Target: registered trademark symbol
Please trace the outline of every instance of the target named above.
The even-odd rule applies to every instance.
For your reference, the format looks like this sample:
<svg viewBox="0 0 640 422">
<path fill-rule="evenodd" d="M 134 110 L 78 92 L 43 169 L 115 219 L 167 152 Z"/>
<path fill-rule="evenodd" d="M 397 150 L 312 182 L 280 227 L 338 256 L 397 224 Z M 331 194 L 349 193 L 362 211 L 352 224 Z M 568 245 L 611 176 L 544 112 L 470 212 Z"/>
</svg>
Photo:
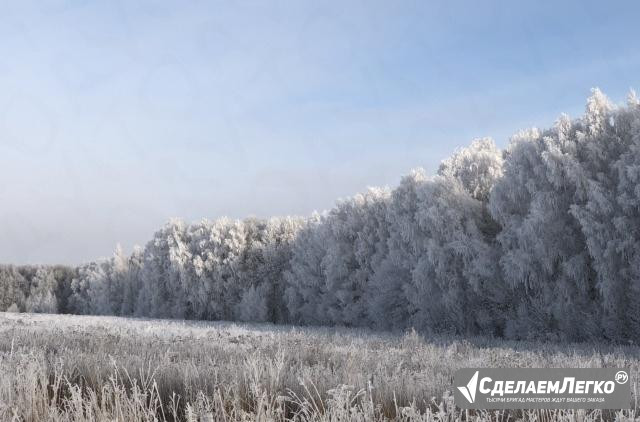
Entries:
<svg viewBox="0 0 640 422">
<path fill-rule="evenodd" d="M 624 371 L 618 371 L 615 376 L 615 381 L 619 384 L 625 384 L 628 380 L 628 374 Z"/>
</svg>

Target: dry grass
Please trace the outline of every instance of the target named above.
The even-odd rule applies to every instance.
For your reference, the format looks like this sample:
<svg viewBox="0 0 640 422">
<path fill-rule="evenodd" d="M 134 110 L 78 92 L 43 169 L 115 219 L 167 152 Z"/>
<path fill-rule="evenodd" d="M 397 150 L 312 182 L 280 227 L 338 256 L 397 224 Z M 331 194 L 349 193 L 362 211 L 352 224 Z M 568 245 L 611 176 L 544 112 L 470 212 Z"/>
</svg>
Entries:
<svg viewBox="0 0 640 422">
<path fill-rule="evenodd" d="M 460 367 L 581 367 L 624 366 L 632 368 L 632 382 L 636 384 L 640 361 L 640 347 L 627 346 L 509 342 L 483 338 L 461 339 L 441 337 L 425 339 L 413 333 L 402 335 L 383 334 L 351 329 L 301 328 L 263 324 L 214 323 L 99 317 L 11 314 L 0 314 L 0 420 L 54 421 L 115 420 L 200 420 L 223 421 L 248 420 L 314 420 L 323 421 L 400 419 L 405 420 L 568 420 L 634 419 L 635 411 L 606 412 L 564 411 L 520 413 L 486 412 L 472 414 L 456 411 L 449 393 L 454 372 Z M 637 409 L 636 397 L 630 407 Z"/>
</svg>

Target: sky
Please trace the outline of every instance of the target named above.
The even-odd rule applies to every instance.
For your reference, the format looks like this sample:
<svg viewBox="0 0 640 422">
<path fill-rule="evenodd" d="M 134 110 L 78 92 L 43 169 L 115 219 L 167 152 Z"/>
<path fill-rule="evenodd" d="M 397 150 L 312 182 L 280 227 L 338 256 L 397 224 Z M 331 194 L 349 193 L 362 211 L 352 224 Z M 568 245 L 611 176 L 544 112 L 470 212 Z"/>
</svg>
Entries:
<svg viewBox="0 0 640 422">
<path fill-rule="evenodd" d="M 44 0 L 0 3 L 0 263 L 76 264 L 111 255 L 119 242 L 126 251 L 149 240 L 155 230 L 172 217 L 194 222 L 203 218 L 287 215 L 304 215 L 330 208 L 337 200 L 375 186 L 396 186 L 402 175 L 419 166 L 434 174 L 440 161 L 476 137 L 491 136 L 503 148 L 518 129 L 550 126 L 562 112 L 579 118 L 593 86 L 601 88 L 615 103 L 622 103 L 631 87 L 640 90 L 640 50 L 637 27 L 639 2 L 387 1 L 136 1 Z"/>
</svg>

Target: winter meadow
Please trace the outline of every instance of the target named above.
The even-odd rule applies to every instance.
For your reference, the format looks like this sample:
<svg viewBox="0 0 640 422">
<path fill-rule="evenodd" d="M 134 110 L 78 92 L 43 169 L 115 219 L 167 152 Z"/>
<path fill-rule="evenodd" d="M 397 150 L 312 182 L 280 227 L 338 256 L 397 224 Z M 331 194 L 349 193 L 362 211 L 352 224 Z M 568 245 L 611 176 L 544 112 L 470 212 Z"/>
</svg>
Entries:
<svg viewBox="0 0 640 422">
<path fill-rule="evenodd" d="M 450 395 L 452 376 L 457 368 L 483 366 L 571 367 L 630 366 L 635 386 L 640 362 L 640 102 L 632 92 L 625 106 L 614 105 L 598 89 L 593 91 L 583 116 L 573 119 L 563 115 L 547 130 L 529 129 L 516 133 L 505 150 L 498 149 L 491 139 L 478 139 L 443 161 L 434 176 L 415 169 L 392 188 L 375 188 L 337 202 L 334 208 L 311 216 L 204 220 L 193 223 L 173 219 L 158 230 L 145 246 L 126 256 L 118 247 L 112 257 L 76 266 L 0 266 L 0 420 L 51 420 L 408 420 L 632 420 L 639 417 L 636 390 L 629 409 L 617 411 L 459 412 Z"/>
</svg>

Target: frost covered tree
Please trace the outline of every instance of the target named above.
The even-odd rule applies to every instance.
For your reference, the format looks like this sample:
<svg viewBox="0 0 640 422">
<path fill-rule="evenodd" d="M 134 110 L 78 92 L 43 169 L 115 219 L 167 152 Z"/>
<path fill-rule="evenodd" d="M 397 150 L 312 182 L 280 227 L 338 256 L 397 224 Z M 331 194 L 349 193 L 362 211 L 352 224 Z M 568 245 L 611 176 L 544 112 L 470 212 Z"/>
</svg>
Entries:
<svg viewBox="0 0 640 422">
<path fill-rule="evenodd" d="M 373 325 L 383 329 L 398 329 L 407 328 L 411 323 L 409 319 L 412 312 L 410 308 L 407 296 L 409 292 L 408 288 L 411 284 L 413 271 L 417 264 L 419 257 L 419 253 L 427 236 L 416 223 L 416 215 L 418 208 L 418 191 L 427 179 L 423 169 L 417 169 L 401 179 L 400 185 L 394 189 L 391 193 L 386 214 L 388 228 L 387 253 L 377 265 L 377 269 L 372 278 L 371 288 L 374 290 L 369 294 L 371 307 L 369 314 Z"/>
<path fill-rule="evenodd" d="M 139 284 L 130 272 L 130 261 L 135 254 L 130 257 L 126 256 L 119 245 L 117 245 L 114 255 L 109 259 L 89 263 L 78 267 L 77 272 L 71 283 L 70 288 L 69 308 L 73 311 L 86 314 L 105 315 L 131 315 L 133 296 L 137 294 L 135 290 Z"/>
<path fill-rule="evenodd" d="M 270 310 L 268 306 L 269 288 L 267 283 L 251 286 L 242 292 L 242 296 L 237 306 L 236 314 L 239 321 L 253 321 L 262 322 L 270 320 Z"/>
<path fill-rule="evenodd" d="M 328 214 L 324 222 L 325 228 L 324 232 L 327 250 L 322 262 L 325 287 L 322 299 L 322 308 L 327 314 L 327 318 L 334 324 L 364 326 L 368 325 L 368 311 L 367 294 L 371 287 L 370 282 L 376 266 L 386 252 L 387 232 L 384 227 L 385 210 L 389 195 L 388 190 L 371 188 L 365 193 L 340 201 Z"/>
<path fill-rule="evenodd" d="M 30 290 L 29 295 L 26 300 L 25 307 L 26 312 L 41 313 L 58 313 L 58 304 L 55 292 L 57 287 L 57 283 L 53 271 L 45 268 L 38 268 L 30 283 Z"/>
<path fill-rule="evenodd" d="M 422 171 L 416 171 L 403 179 L 399 187 L 392 192 L 387 218 L 389 234 L 388 253 L 374 278 L 374 285 L 380 293 L 379 308 L 384 310 L 376 324 L 388 328 L 398 328 L 412 326 L 417 329 L 436 332 L 449 331 L 464 333 L 483 331 L 494 333 L 501 313 L 497 312 L 503 290 L 496 266 L 497 254 L 493 241 L 499 228 L 487 212 L 487 200 L 494 182 L 501 176 L 502 156 L 491 140 L 483 139 L 474 142 L 470 147 L 457 151 L 454 156 L 443 162 L 436 177 L 428 179 Z"/>
<path fill-rule="evenodd" d="M 25 310 L 25 299 L 28 288 L 27 280 L 20 272 L 17 267 L 10 265 L 2 265 L 0 268 L 0 311 L 5 311 L 14 305 L 19 310 Z"/>
<path fill-rule="evenodd" d="M 129 316 L 135 314 L 138 296 L 142 288 L 141 273 L 143 262 L 143 249 L 138 246 L 135 246 L 131 255 L 127 257 L 123 257 L 124 261 L 120 265 L 120 274 L 123 291 L 122 301 L 119 314 Z"/>
<path fill-rule="evenodd" d="M 137 297 L 136 313 L 140 315 L 167 316 L 176 318 L 244 320 L 284 322 L 287 318 L 283 296 L 284 292 L 283 275 L 289 265 L 292 243 L 301 220 L 289 218 L 264 220 L 252 218 L 242 221 L 223 218 L 214 221 L 204 220 L 198 223 L 189 225 L 175 219 L 154 234 L 154 240 L 148 243 L 138 259 L 130 260 L 128 275 L 139 274 L 141 290 Z"/>
<path fill-rule="evenodd" d="M 71 311 L 68 302 L 71 295 L 70 285 L 76 269 L 64 266 L 53 266 L 31 265 L 20 266 L 8 265 L 0 265 L 0 312 L 11 308 L 17 311 L 56 313 L 67 313 Z"/>
<path fill-rule="evenodd" d="M 324 305 L 326 290 L 325 276 L 323 268 L 323 260 L 326 254 L 328 242 L 326 236 L 325 216 L 315 213 L 305 223 L 299 231 L 293 244 L 290 268 L 285 274 L 286 287 L 285 291 L 288 311 L 292 322 L 315 325 L 326 324 L 330 322 Z"/>
<path fill-rule="evenodd" d="M 495 242 L 499 227 L 488 212 L 488 199 L 495 183 L 502 175 L 502 155 L 491 139 L 485 138 L 472 142 L 470 146 L 459 150 L 450 158 L 442 163 L 437 176 L 422 184 L 418 192 L 418 206 L 416 222 L 427 239 L 412 274 L 412 290 L 408 297 L 416 310 L 418 321 L 424 321 L 419 326 L 439 331 L 454 331 L 460 333 L 487 333 L 501 335 L 506 316 L 503 304 L 507 297 L 497 264 L 499 257 Z M 417 297 L 423 297 L 423 301 L 415 303 Z"/>
<path fill-rule="evenodd" d="M 569 120 L 563 117 L 552 130 L 541 132 L 537 130 L 524 131 L 514 136 L 506 153 L 504 168 L 504 177 L 497 182 L 490 199 L 491 213 L 502 228 L 497 238 L 502 248 L 500 261 L 503 277 L 512 287 L 524 293 L 518 303 L 512 302 L 517 317 L 509 323 L 506 334 L 511 337 L 527 338 L 543 333 L 556 334 L 560 331 L 572 339 L 586 338 L 596 335 L 598 317 L 591 314 L 595 276 L 590 267 L 590 260 L 580 226 L 569 211 L 577 196 L 576 186 L 569 176 L 577 148 Z"/>
<path fill-rule="evenodd" d="M 348 222 L 351 230 L 354 234 L 353 247 L 354 260 L 356 268 L 353 280 L 355 281 L 354 290 L 358 296 L 358 307 L 348 311 L 344 318 L 353 325 L 372 326 L 372 318 L 379 318 L 376 314 L 375 302 L 378 295 L 377 288 L 383 287 L 375 284 L 375 277 L 388 253 L 389 229 L 387 220 L 389 203 L 391 198 L 391 191 L 387 188 L 370 188 L 363 194 L 357 195 L 351 200 L 355 206 Z"/>
<path fill-rule="evenodd" d="M 633 92 L 629 96 L 627 111 L 622 109 L 615 121 L 619 133 L 627 132 L 625 142 L 627 147 L 613 167 L 617 180 L 616 199 L 618 214 L 613 222 L 615 230 L 612 236 L 617 244 L 616 250 L 620 257 L 618 261 L 622 263 L 619 273 L 622 286 L 610 285 L 605 289 L 622 288 L 624 297 L 615 297 L 612 306 L 617 307 L 606 322 L 605 326 L 618 323 L 624 330 L 615 332 L 618 337 L 640 338 L 640 280 L 640 127 L 640 103 Z M 622 301 L 622 308 L 617 308 Z"/>
<path fill-rule="evenodd" d="M 74 312 L 69 301 L 73 292 L 71 286 L 73 278 L 76 276 L 76 269 L 68 266 L 57 265 L 52 267 L 46 267 L 52 272 L 56 282 L 56 287 L 54 293 L 57 300 L 57 313 L 68 314 Z"/>
<path fill-rule="evenodd" d="M 169 222 L 153 235 L 153 239 L 145 246 L 142 268 L 140 272 L 141 284 L 141 291 L 137 298 L 136 315 L 160 317 L 185 318 L 187 311 L 185 288 L 186 280 L 186 269 L 189 264 L 191 257 L 188 247 L 187 232 L 187 225 L 180 220 L 174 219 Z"/>
<path fill-rule="evenodd" d="M 233 320 L 237 309 L 236 305 L 241 301 L 242 290 L 239 282 L 240 260 L 241 256 L 244 252 L 246 241 L 245 227 L 240 220 L 220 219 L 213 224 L 214 255 L 213 270 L 210 274 L 211 288 L 209 295 L 209 315 L 213 319 Z"/>
<path fill-rule="evenodd" d="M 551 130 L 523 132 L 515 137 L 507 153 L 504 176 L 497 185 L 491 197 L 492 216 L 504 227 L 498 237 L 502 247 L 501 263 L 504 278 L 516 287 L 521 286 L 526 293 L 517 305 L 518 316 L 511 328 L 511 334 L 517 337 L 538 336 L 542 333 L 561 334 L 564 338 L 581 339 L 605 336 L 620 339 L 629 337 L 630 328 L 626 326 L 632 304 L 627 298 L 633 286 L 632 277 L 625 276 L 630 261 L 621 244 L 634 245 L 638 236 L 626 228 L 616 227 L 622 220 L 620 184 L 629 170 L 622 157 L 631 157 L 630 149 L 636 132 L 633 107 L 618 112 L 600 91 L 595 89 L 583 118 L 571 120 L 563 115 Z"/>
<path fill-rule="evenodd" d="M 72 308 L 75 313 L 84 314 L 106 314 L 108 315 L 113 314 L 109 300 L 106 278 L 103 265 L 97 261 L 81 265 L 77 270 L 77 276 L 73 279 L 71 287 L 73 292 L 70 301 Z"/>
<path fill-rule="evenodd" d="M 220 238 L 214 222 L 205 219 L 189 227 L 191 261 L 190 270 L 187 274 L 189 278 L 186 298 L 187 310 L 187 317 L 197 319 L 213 319 L 217 310 L 217 303 L 209 299 L 214 293 L 216 269 L 220 264 L 216 254 L 220 249 Z"/>
<path fill-rule="evenodd" d="M 272 219 L 270 224 L 267 227 L 270 241 L 265 251 L 267 269 L 266 273 L 268 274 L 267 280 L 269 287 L 269 303 L 270 321 L 275 322 L 290 322 L 290 317 L 286 301 L 286 285 L 285 274 L 289 271 L 293 252 L 293 246 L 298 234 L 304 223 L 304 219 L 299 217 L 293 217 L 289 216 L 281 219 Z"/>
<path fill-rule="evenodd" d="M 503 164 L 502 153 L 496 146 L 491 138 L 481 138 L 475 140 L 467 147 L 459 149 L 449 158 L 443 161 L 438 170 L 438 175 L 448 178 L 458 180 L 466 192 L 473 198 L 482 202 L 487 202 L 492 189 L 497 180 L 502 176 L 502 166 Z"/>
<path fill-rule="evenodd" d="M 634 94 L 630 95 L 628 108 L 617 108 L 597 89 L 588 102 L 585 117 L 574 123 L 576 141 L 579 145 L 573 177 L 579 188 L 580 198 L 571 207 L 572 214 L 578 219 L 592 260 L 592 266 L 597 274 L 597 287 L 601 297 L 603 336 L 618 340 L 636 338 L 640 333 L 638 323 L 638 293 L 640 289 L 638 274 L 638 261 L 640 234 L 638 230 L 639 203 L 638 198 L 638 139 L 640 135 L 640 111 Z"/>
<path fill-rule="evenodd" d="M 248 236 L 242 261 L 240 274 L 242 290 L 241 297 L 236 310 L 242 315 L 243 320 L 257 321 L 288 322 L 289 318 L 288 310 L 284 299 L 285 291 L 285 274 L 289 269 L 292 253 L 293 242 L 302 223 L 302 219 L 290 217 L 274 218 L 257 223 L 258 220 L 244 220 L 245 225 L 251 224 L 259 230 L 246 230 L 255 234 Z"/>
</svg>

